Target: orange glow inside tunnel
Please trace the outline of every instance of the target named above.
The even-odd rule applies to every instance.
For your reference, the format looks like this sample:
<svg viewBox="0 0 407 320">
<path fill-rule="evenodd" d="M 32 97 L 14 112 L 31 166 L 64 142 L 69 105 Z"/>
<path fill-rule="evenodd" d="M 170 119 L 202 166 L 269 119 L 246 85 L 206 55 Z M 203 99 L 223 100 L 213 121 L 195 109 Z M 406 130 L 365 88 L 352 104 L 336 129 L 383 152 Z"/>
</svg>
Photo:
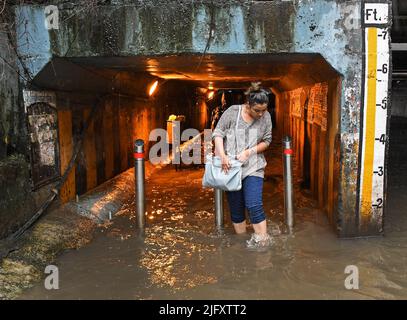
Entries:
<svg viewBox="0 0 407 320">
<path fill-rule="evenodd" d="M 151 86 L 149 90 L 149 96 L 152 96 L 155 91 L 156 91 L 158 84 L 158 80 L 154 82 Z"/>
</svg>

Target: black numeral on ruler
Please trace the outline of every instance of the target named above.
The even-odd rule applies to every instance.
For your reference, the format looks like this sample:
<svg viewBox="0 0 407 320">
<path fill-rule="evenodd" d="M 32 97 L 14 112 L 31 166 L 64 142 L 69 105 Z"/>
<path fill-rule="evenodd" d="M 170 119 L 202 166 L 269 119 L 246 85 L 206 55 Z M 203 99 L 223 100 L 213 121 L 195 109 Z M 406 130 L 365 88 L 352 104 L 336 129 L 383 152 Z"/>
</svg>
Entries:
<svg viewBox="0 0 407 320">
<path fill-rule="evenodd" d="M 386 136 L 387 135 L 383 134 L 379 137 L 381 138 L 375 138 L 375 140 L 381 142 L 383 144 L 387 143 L 386 142 Z"/>
<path fill-rule="evenodd" d="M 372 204 L 372 207 L 378 208 L 378 209 L 383 207 L 383 200 L 382 198 L 378 198 L 376 201 L 376 204 Z"/>
<path fill-rule="evenodd" d="M 378 72 L 382 72 L 383 74 L 387 74 L 388 72 L 388 66 L 387 64 L 383 64 L 381 69 L 377 69 Z"/>
<path fill-rule="evenodd" d="M 383 176 L 384 172 L 384 168 L 383 166 L 379 166 L 377 171 L 374 171 L 374 174 L 377 174 L 379 176 Z"/>
<path fill-rule="evenodd" d="M 381 104 L 376 104 L 377 107 L 381 107 L 383 110 L 387 109 L 387 98 L 385 98 L 383 99 Z"/>
<path fill-rule="evenodd" d="M 379 33 L 378 36 L 378 37 L 382 37 L 384 41 L 385 40 L 386 40 L 388 32 L 387 30 L 382 30 L 380 35 Z"/>
</svg>

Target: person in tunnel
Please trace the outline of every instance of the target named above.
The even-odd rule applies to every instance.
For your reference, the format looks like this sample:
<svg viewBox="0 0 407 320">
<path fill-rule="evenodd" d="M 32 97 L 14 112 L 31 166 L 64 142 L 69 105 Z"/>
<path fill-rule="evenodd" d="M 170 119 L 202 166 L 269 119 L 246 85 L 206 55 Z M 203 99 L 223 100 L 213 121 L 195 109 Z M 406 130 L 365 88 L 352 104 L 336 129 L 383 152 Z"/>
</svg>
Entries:
<svg viewBox="0 0 407 320">
<path fill-rule="evenodd" d="M 262 198 L 264 173 L 267 163 L 263 153 L 270 145 L 272 138 L 272 123 L 270 114 L 267 110 L 269 100 L 267 91 L 260 87 L 260 83 L 254 83 L 246 92 L 246 102 L 241 105 L 233 105 L 224 112 L 212 134 L 215 145 L 215 154 L 221 157 L 223 170 L 227 172 L 230 167 L 229 157 L 235 156 L 239 161 L 243 162 L 242 169 L 242 189 L 238 191 L 232 191 L 226 192 L 234 229 L 237 234 L 246 233 L 245 207 L 248 209 L 250 220 L 254 229 L 251 239 L 247 241 L 248 248 L 266 246 L 270 244 L 270 238 L 267 232 L 267 225 Z M 240 115 L 238 119 L 240 109 Z"/>
<path fill-rule="evenodd" d="M 217 105 L 213 110 L 211 114 L 211 129 L 212 131 L 216 128 L 217 124 L 227 107 L 227 105 L 225 97 L 225 93 L 223 91 L 221 98 L 221 105 Z"/>
</svg>

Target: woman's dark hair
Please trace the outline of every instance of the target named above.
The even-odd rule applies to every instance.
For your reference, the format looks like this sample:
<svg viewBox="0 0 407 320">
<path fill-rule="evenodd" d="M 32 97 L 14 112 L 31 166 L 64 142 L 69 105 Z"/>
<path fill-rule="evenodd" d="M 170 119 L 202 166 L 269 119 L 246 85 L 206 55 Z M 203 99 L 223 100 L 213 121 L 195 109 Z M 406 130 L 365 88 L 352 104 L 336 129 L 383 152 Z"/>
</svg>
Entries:
<svg viewBox="0 0 407 320">
<path fill-rule="evenodd" d="M 269 98 L 268 96 L 269 92 L 261 87 L 260 84 L 262 83 L 258 82 L 253 82 L 250 87 L 245 93 L 248 102 L 250 106 L 252 106 L 256 104 L 268 104 L 269 102 Z"/>
</svg>

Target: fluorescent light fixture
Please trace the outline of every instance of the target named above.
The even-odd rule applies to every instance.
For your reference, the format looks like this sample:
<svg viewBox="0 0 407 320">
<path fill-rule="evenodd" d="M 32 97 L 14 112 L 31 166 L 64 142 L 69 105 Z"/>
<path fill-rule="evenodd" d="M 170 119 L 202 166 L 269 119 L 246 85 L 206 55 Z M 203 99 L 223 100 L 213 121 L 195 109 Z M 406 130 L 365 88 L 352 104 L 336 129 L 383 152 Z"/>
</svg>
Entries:
<svg viewBox="0 0 407 320">
<path fill-rule="evenodd" d="M 158 80 L 156 80 L 151 86 L 149 90 L 149 96 L 152 96 L 156 89 L 158 85 Z"/>
</svg>

